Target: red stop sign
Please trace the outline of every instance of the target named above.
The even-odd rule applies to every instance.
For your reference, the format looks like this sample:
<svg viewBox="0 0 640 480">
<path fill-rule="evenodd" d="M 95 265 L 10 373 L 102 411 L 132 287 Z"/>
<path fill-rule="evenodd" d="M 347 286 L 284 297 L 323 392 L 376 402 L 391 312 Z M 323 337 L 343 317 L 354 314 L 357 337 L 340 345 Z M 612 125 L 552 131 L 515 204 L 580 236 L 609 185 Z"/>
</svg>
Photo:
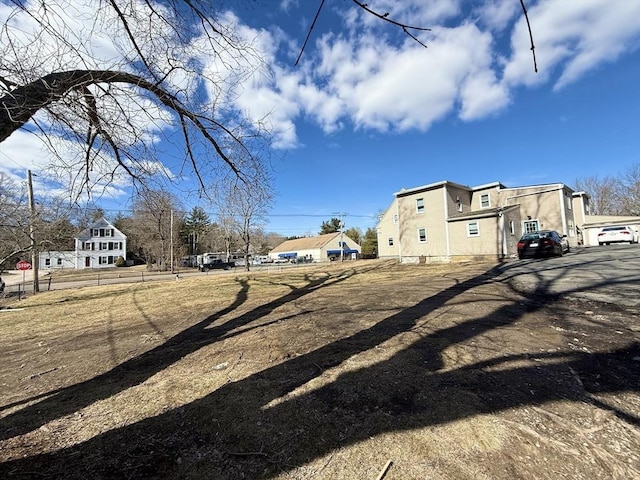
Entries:
<svg viewBox="0 0 640 480">
<path fill-rule="evenodd" d="M 31 265 L 29 262 L 22 260 L 18 262 L 17 261 L 16 268 L 19 270 L 27 270 L 31 269 Z"/>
</svg>

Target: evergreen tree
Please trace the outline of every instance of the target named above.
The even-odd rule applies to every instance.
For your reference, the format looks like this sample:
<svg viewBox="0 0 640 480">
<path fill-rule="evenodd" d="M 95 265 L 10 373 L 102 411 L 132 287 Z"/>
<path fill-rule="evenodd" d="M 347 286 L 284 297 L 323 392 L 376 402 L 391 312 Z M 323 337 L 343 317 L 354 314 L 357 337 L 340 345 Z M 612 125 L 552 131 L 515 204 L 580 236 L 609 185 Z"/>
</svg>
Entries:
<svg viewBox="0 0 640 480">
<path fill-rule="evenodd" d="M 340 219 L 336 218 L 331 218 L 330 220 L 322 223 L 321 228 L 320 235 L 339 232 L 341 228 L 342 223 Z"/>
<path fill-rule="evenodd" d="M 181 235 L 183 238 L 183 242 L 187 244 L 189 255 L 197 255 L 204 252 L 199 251 L 202 238 L 207 231 L 211 227 L 211 222 L 209 217 L 202 207 L 195 206 L 184 220 L 182 227 Z"/>
<path fill-rule="evenodd" d="M 362 256 L 371 257 L 377 257 L 378 249 L 378 243 L 376 230 L 373 228 L 368 228 L 362 239 L 362 244 L 361 242 L 362 251 L 361 249 Z"/>
</svg>

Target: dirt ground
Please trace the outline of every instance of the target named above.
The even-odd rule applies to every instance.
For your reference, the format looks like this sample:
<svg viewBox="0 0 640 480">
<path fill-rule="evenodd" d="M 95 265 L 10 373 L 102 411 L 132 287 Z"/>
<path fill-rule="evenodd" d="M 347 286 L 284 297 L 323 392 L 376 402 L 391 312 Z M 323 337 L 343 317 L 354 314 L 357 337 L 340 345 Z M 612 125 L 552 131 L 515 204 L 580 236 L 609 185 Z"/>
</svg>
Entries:
<svg viewBox="0 0 640 480">
<path fill-rule="evenodd" d="M 543 294 L 530 298 L 499 278 L 493 264 L 405 265 L 379 261 L 360 261 L 271 273 L 227 274 L 162 282 L 99 286 L 45 293 L 4 304 L 0 314 L 0 478 L 131 479 L 143 478 L 242 479 L 623 479 L 640 478 L 640 313 L 626 307 Z"/>
</svg>

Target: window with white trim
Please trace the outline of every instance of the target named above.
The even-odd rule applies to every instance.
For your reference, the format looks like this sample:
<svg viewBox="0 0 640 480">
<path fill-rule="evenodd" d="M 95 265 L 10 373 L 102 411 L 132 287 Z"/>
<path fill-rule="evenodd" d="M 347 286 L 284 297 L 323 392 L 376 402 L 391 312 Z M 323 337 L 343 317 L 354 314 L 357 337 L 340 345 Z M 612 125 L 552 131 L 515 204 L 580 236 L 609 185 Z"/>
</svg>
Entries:
<svg viewBox="0 0 640 480">
<path fill-rule="evenodd" d="M 396 224 L 398 223 L 398 216 L 399 215 L 395 214 L 393 216 L 393 223 Z"/>
<path fill-rule="evenodd" d="M 57 266 L 62 266 L 63 264 L 63 259 L 61 258 L 57 258 Z"/>
<path fill-rule="evenodd" d="M 422 198 L 418 198 L 420 199 L 416 199 L 416 213 L 424 213 L 424 199 Z"/>
<path fill-rule="evenodd" d="M 572 220 L 570 220 L 569 219 L 568 224 L 569 237 L 574 237 L 575 235 L 575 233 L 574 224 Z"/>
<path fill-rule="evenodd" d="M 479 236 L 479 223 L 477 222 L 468 222 L 467 225 L 467 236 L 472 237 Z"/>
<path fill-rule="evenodd" d="M 456 196 L 456 208 L 458 212 L 462 212 L 463 210 L 462 204 L 461 200 L 459 196 Z"/>
<path fill-rule="evenodd" d="M 539 230 L 539 224 L 537 220 L 529 220 L 523 222 L 523 232 L 526 233 L 530 233 L 535 232 Z"/>
<path fill-rule="evenodd" d="M 511 236 L 515 235 L 515 222 L 512 220 L 510 220 L 509 223 L 509 230 Z"/>
<path fill-rule="evenodd" d="M 393 237 L 389 237 L 388 240 L 388 245 L 393 247 L 394 243 Z"/>
<path fill-rule="evenodd" d="M 421 243 L 426 243 L 427 241 L 427 233 L 426 228 L 419 228 L 418 231 L 418 241 Z"/>
<path fill-rule="evenodd" d="M 489 193 L 484 193 L 486 194 L 481 194 L 480 199 L 480 207 L 483 208 L 489 208 L 491 204 L 490 203 L 490 197 Z"/>
<path fill-rule="evenodd" d="M 49 267 L 51 264 L 51 260 L 50 258 L 46 258 L 45 261 L 45 267 Z"/>
</svg>

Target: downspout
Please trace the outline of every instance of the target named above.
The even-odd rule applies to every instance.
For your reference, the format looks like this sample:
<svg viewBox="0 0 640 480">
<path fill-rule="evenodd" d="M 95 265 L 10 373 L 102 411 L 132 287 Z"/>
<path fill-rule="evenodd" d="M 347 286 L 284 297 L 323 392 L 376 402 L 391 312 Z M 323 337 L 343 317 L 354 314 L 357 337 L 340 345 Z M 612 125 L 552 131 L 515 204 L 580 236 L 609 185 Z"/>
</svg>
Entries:
<svg viewBox="0 0 640 480">
<path fill-rule="evenodd" d="M 443 187 L 444 213 L 445 236 L 446 248 L 446 256 L 450 259 L 451 254 L 450 247 L 449 224 L 447 220 L 449 216 L 449 211 L 447 199 L 447 186 Z"/>
<path fill-rule="evenodd" d="M 580 203 L 582 214 L 581 222 L 582 220 L 582 222 L 580 226 L 581 231 L 582 245 L 585 246 L 587 245 L 587 240 L 585 234 L 584 226 L 587 222 L 586 215 L 586 207 L 584 195 L 580 195 Z"/>
<path fill-rule="evenodd" d="M 402 243 L 400 235 L 400 225 L 401 223 L 399 213 L 399 200 L 397 196 L 396 199 L 396 216 L 397 220 L 396 225 L 398 244 L 398 259 L 401 264 L 402 262 Z"/>
</svg>

